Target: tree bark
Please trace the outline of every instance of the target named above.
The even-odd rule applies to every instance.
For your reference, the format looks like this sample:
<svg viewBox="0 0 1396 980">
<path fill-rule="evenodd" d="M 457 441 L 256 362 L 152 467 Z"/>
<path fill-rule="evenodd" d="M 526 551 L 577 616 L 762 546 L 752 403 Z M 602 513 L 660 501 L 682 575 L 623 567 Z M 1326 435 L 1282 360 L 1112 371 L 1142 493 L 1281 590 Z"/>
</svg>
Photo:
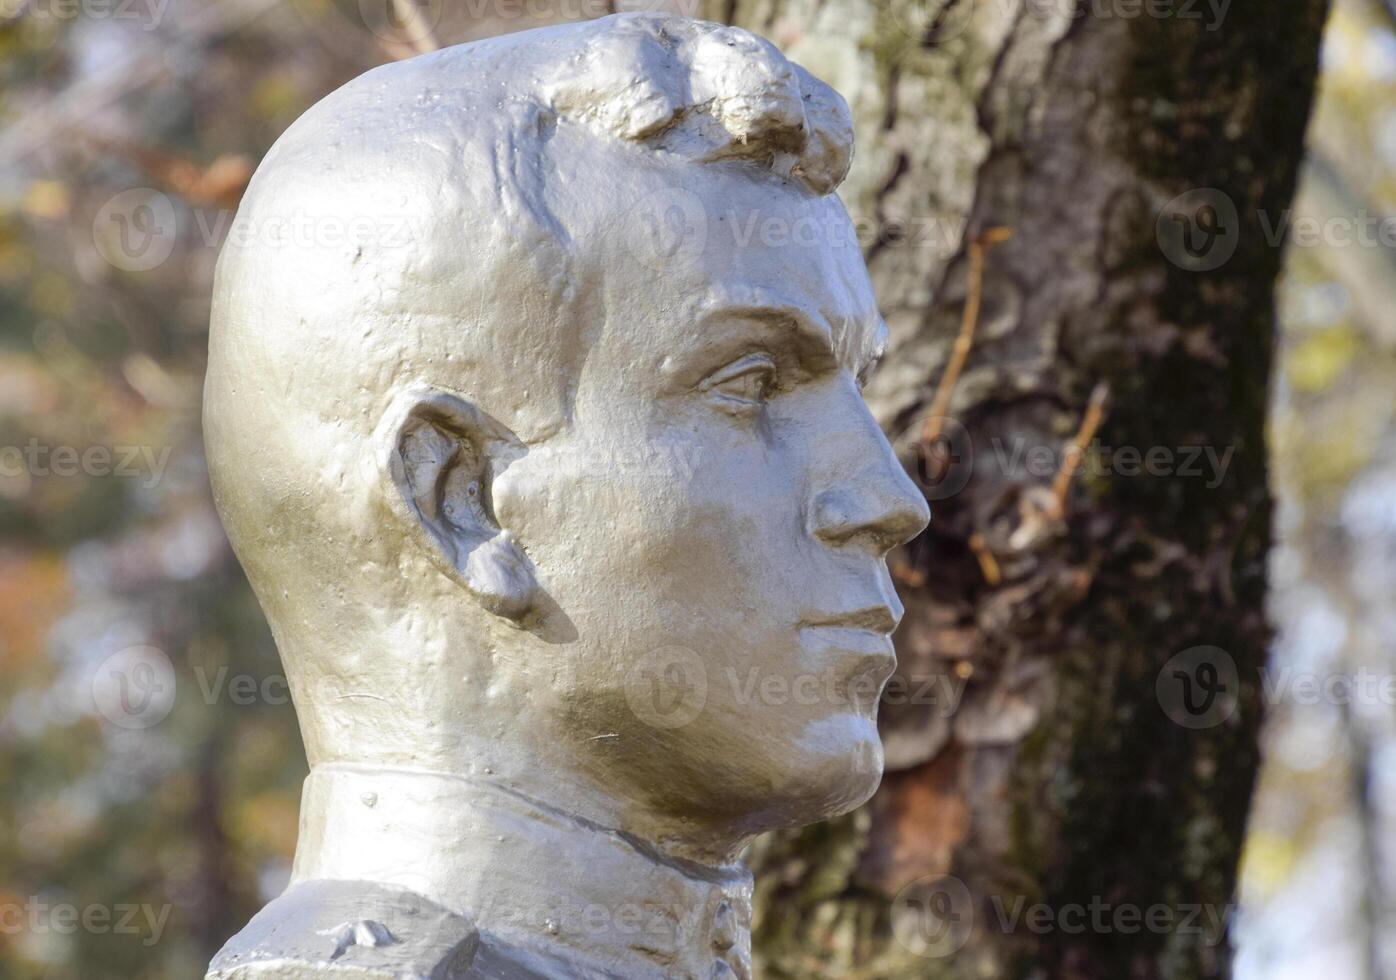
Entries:
<svg viewBox="0 0 1396 980">
<path fill-rule="evenodd" d="M 1271 515 L 1264 433 L 1275 316 L 1272 292 L 1282 253 L 1271 239 L 1294 188 L 1314 83 L 1324 0 L 1226 6 L 1180 0 L 889 0 L 710 0 L 702 15 L 757 30 L 846 95 L 857 117 L 858 155 L 842 194 L 858 224 L 892 339 L 868 398 L 932 500 L 932 528 L 892 562 L 908 611 L 898 642 L 902 668 L 883 706 L 889 772 L 870 805 L 842 820 L 760 842 L 751 857 L 758 870 L 758 956 L 766 977 L 1194 978 L 1230 975 L 1227 923 L 1257 760 L 1261 670 L 1270 636 L 1263 610 Z M 982 306 L 945 421 L 926 425 L 972 290 L 972 243 L 999 226 L 1013 236 L 984 256 Z M 1210 691 L 1218 700 L 1205 718 L 1179 706 Z M 1081 432 L 1095 393 L 1101 427 Z M 1079 468 L 1068 450 L 1076 436 L 1089 447 Z"/>
</svg>

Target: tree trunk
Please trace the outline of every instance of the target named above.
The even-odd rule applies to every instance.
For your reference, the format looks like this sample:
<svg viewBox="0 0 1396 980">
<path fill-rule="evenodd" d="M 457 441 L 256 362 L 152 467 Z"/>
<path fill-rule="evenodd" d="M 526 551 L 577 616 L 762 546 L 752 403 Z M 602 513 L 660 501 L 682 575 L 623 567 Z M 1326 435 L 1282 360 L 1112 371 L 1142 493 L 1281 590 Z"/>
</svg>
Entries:
<svg viewBox="0 0 1396 980">
<path fill-rule="evenodd" d="M 859 226 L 892 339 L 868 397 L 932 499 L 932 529 L 893 560 L 908 613 L 898 640 L 902 669 L 883 705 L 889 771 L 874 801 L 847 819 L 760 842 L 751 857 L 758 870 L 758 954 L 766 977 L 1196 978 L 1229 975 L 1227 921 L 1257 761 L 1261 669 L 1270 639 L 1263 608 L 1271 515 L 1264 432 L 1275 317 L 1272 292 L 1282 253 L 1272 238 L 1293 190 L 1314 83 L 1324 0 L 1226 5 L 1177 0 L 931 0 L 727 0 L 702 12 L 759 31 L 848 96 L 858 122 L 858 156 L 843 195 Z M 934 403 L 958 335 L 970 353 L 945 411 Z M 974 241 L 983 243 L 982 308 L 974 306 Z M 1012 236 L 988 252 L 998 226 Z"/>
</svg>

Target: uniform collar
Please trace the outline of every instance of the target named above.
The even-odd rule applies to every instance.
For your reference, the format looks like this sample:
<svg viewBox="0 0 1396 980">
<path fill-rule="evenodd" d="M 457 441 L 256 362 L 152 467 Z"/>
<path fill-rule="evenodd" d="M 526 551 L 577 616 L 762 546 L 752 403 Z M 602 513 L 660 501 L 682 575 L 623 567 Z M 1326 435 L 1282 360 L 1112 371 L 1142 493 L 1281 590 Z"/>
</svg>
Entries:
<svg viewBox="0 0 1396 980">
<path fill-rule="evenodd" d="M 482 934 L 565 965 L 565 977 L 750 978 L 751 874 L 742 864 L 712 866 L 669 857 L 648 843 L 551 808 L 498 783 L 438 772 L 334 764 L 314 767 L 305 784 L 293 883 L 320 879 L 365 880 L 408 888 L 455 912 L 473 917 Z"/>
</svg>

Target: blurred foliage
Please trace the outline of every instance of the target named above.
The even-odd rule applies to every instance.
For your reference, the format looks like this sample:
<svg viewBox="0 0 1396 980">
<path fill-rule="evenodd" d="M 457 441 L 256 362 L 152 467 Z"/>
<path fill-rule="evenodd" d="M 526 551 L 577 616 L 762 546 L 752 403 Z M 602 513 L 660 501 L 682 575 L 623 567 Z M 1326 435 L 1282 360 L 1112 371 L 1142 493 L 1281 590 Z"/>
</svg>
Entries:
<svg viewBox="0 0 1396 980">
<path fill-rule="evenodd" d="M 11 977 L 199 977 L 212 951 L 284 883 L 293 850 L 304 761 L 291 707 L 281 698 L 234 698 L 230 678 L 244 674 L 262 685 L 280 671 L 273 644 L 212 511 L 201 452 L 199 409 L 210 287 L 216 249 L 249 166 L 292 119 L 323 94 L 385 57 L 368 36 L 343 20 L 344 43 L 334 47 L 297 7 L 174 1 L 157 17 L 45 16 L 55 5 L 32 4 L 0 23 L 0 444 L 0 667 L 0 902 L 15 910 L 0 931 L 0 975 Z M 114 195 L 140 186 L 164 192 L 176 208 L 177 232 L 169 259 L 147 272 L 121 269 L 104 260 L 93 219 Z M 93 685 L 107 657 L 140 644 L 167 654 L 178 686 L 171 713 L 148 729 L 115 725 L 97 711 Z M 108 925 L 73 929 L 51 910 L 62 904 L 109 909 Z M 105 446 L 112 461 L 71 471 L 60 464 L 60 446 L 77 455 Z"/>
<path fill-rule="evenodd" d="M 1396 5 L 1379 0 L 1338 0 L 1327 29 L 1319 95 L 1309 137 L 1309 159 L 1292 214 L 1285 274 L 1280 284 L 1281 348 L 1272 406 L 1271 445 L 1280 515 L 1272 566 L 1272 611 L 1280 633 L 1270 671 L 1272 683 L 1287 670 L 1320 675 L 1390 677 L 1396 664 L 1390 642 L 1396 631 L 1396 428 L 1396 222 Z M 1305 703 L 1288 691 L 1272 706 L 1266 734 L 1266 760 L 1255 800 L 1242 877 L 1243 927 L 1238 975 L 1247 980 L 1296 980 L 1316 976 L 1373 980 L 1396 975 L 1396 908 L 1390 891 L 1396 880 L 1396 713 L 1390 703 Z"/>
</svg>

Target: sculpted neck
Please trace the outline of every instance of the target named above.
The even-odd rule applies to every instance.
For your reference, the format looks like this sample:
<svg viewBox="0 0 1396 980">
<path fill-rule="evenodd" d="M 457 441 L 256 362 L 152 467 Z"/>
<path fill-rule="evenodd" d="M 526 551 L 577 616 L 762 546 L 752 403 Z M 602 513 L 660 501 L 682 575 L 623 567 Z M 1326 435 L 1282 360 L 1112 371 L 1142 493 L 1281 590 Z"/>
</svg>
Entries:
<svg viewBox="0 0 1396 980">
<path fill-rule="evenodd" d="M 496 783 L 445 773 L 334 764 L 315 766 L 305 784 L 293 883 L 317 879 L 362 880 L 401 886 L 475 920 L 483 936 L 565 963 L 566 976 L 681 977 L 749 976 L 751 876 L 742 864 L 709 865 L 668 857 L 643 841 L 551 808 Z"/>
</svg>

